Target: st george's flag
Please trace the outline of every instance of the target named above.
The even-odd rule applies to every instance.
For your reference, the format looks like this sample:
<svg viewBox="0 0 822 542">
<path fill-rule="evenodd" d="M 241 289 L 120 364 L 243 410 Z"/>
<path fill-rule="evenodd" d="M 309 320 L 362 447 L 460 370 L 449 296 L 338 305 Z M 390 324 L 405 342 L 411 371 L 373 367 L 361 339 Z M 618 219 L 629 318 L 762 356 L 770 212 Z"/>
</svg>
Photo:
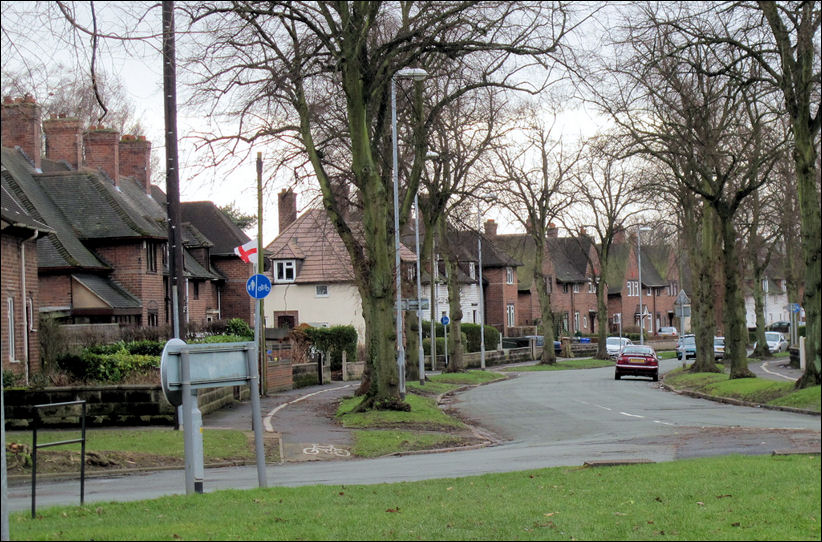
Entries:
<svg viewBox="0 0 822 542">
<path fill-rule="evenodd" d="M 240 246 L 234 248 L 234 253 L 240 257 L 244 262 L 249 263 L 257 264 L 258 243 L 257 239 L 253 239 L 248 242 Z"/>
</svg>

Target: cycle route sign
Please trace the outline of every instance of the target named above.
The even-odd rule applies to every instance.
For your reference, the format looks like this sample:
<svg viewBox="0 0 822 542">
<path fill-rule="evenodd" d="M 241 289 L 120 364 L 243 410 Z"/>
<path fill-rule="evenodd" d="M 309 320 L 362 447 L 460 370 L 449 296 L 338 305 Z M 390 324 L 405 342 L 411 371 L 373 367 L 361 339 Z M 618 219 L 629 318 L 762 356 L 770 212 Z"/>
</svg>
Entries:
<svg viewBox="0 0 822 542">
<path fill-rule="evenodd" d="M 248 279 L 246 286 L 246 290 L 251 297 L 255 299 L 263 299 L 271 292 L 271 282 L 269 278 L 262 274 L 255 274 Z"/>
</svg>

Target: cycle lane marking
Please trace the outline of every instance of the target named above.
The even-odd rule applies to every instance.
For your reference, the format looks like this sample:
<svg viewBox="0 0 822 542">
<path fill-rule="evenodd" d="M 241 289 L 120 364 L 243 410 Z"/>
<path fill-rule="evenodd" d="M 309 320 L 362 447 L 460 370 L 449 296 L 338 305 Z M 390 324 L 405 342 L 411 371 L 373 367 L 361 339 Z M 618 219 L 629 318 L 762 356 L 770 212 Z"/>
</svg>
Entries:
<svg viewBox="0 0 822 542">
<path fill-rule="evenodd" d="M 348 385 L 325 389 L 298 397 L 297 399 L 279 405 L 269 412 L 263 419 L 263 425 L 266 432 L 275 432 L 271 423 L 271 418 L 281 409 L 289 405 L 294 404 L 321 393 L 347 388 L 352 386 L 352 384 L 346 384 Z"/>
</svg>

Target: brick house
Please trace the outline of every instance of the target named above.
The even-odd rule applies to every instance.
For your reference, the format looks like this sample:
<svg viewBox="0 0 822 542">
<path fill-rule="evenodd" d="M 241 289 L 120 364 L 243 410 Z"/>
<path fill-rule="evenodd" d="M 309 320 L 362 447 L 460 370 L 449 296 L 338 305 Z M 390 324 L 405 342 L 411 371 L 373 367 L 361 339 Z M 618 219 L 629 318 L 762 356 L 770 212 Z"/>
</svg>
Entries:
<svg viewBox="0 0 822 542">
<path fill-rule="evenodd" d="M 7 172 L 3 170 L 0 197 L 0 249 L 2 253 L 2 310 L 0 314 L 0 353 L 2 370 L 7 370 L 22 378 L 27 385 L 31 374 L 41 369 L 37 323 L 39 300 L 39 284 L 37 278 L 38 259 L 36 240 L 52 232 L 51 228 L 33 217 L 10 193 L 6 185 Z"/>
<path fill-rule="evenodd" d="M 626 240 L 624 232 L 616 237 L 610 252 L 610 270 L 607 278 L 608 288 L 608 309 L 611 332 L 618 330 L 618 320 L 614 319 L 614 315 L 621 314 L 623 330 L 626 326 L 640 327 L 640 314 L 647 311 L 650 316 L 644 320 L 645 333 L 654 334 L 663 326 L 679 326 L 674 313 L 674 302 L 679 292 L 679 272 L 673 247 L 665 245 L 641 246 L 642 287 L 640 292 L 637 259 L 636 237 L 630 235 Z"/>
<path fill-rule="evenodd" d="M 124 325 L 155 327 L 170 323 L 167 217 L 165 195 L 159 188 L 150 184 L 150 143 L 141 137 L 119 135 L 116 131 L 94 125 L 84 132 L 78 119 L 63 117 L 40 122 L 40 107 L 30 99 L 6 100 L 2 105 L 2 162 L 4 187 L 34 219 L 49 225 L 52 231 L 37 241 L 38 279 L 40 289 L 39 312 L 55 316 L 63 323 L 117 323 Z M 184 227 L 184 265 L 187 293 L 183 301 L 188 323 L 201 324 L 220 317 L 221 293 L 229 281 L 212 262 L 210 255 L 215 244 L 191 222 Z M 251 322 L 252 311 L 238 308 L 235 314 Z M 45 157 L 42 153 L 41 134 L 45 135 Z"/>
</svg>

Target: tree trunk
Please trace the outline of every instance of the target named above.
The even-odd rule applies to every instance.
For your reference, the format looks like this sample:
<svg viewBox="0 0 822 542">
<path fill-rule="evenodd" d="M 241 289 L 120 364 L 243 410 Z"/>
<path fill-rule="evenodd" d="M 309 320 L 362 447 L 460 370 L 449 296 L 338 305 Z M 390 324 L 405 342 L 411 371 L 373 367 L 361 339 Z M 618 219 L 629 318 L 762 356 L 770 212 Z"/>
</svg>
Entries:
<svg viewBox="0 0 822 542">
<path fill-rule="evenodd" d="M 556 363 L 556 355 L 553 344 L 554 342 L 554 322 L 551 304 L 551 294 L 548 290 L 548 286 L 545 275 L 542 270 L 542 264 L 544 252 L 542 245 L 535 238 L 536 246 L 533 279 L 539 300 L 541 319 L 540 325 L 544 340 L 544 344 L 539 364 L 551 365 Z"/>
<path fill-rule="evenodd" d="M 716 236 L 713 210 L 705 205 L 700 222 L 686 219 L 684 240 L 689 249 L 689 261 L 694 279 L 692 301 L 692 315 L 691 324 L 695 337 L 696 353 L 694 362 L 690 370 L 694 372 L 719 372 L 713 353 L 713 339 L 716 328 L 713 309 L 714 260 L 716 255 Z"/>
<path fill-rule="evenodd" d="M 406 360 L 406 382 L 420 380 L 419 361 L 419 333 L 421 332 L 419 320 L 417 316 L 417 311 L 408 311 L 406 314 L 406 327 L 405 334 L 408 338 L 406 351 L 407 355 Z"/>
<path fill-rule="evenodd" d="M 594 359 L 608 360 L 609 358 L 607 351 L 608 320 L 607 305 L 607 284 L 605 280 L 607 276 L 608 258 L 608 252 L 604 249 L 600 254 L 600 265 L 599 280 L 596 286 L 597 304 L 597 319 L 599 323 L 597 352 Z"/>
<path fill-rule="evenodd" d="M 765 313 L 764 315 L 766 293 L 762 287 L 762 283 L 764 276 L 764 269 L 756 262 L 753 263 L 753 289 L 752 293 L 754 301 L 756 324 L 755 336 L 756 338 L 756 347 L 751 356 L 762 359 L 769 356 L 770 354 L 765 336 Z M 751 255 L 755 258 L 757 256 Z"/>
<path fill-rule="evenodd" d="M 461 300 L 457 264 L 452 258 L 450 251 L 450 247 L 446 247 L 446 249 L 443 253 L 446 265 L 448 290 L 450 327 L 448 338 L 449 363 L 446 372 L 460 372 L 465 370 L 464 355 L 464 347 L 461 335 L 461 323 L 463 316 L 461 308 Z"/>
<path fill-rule="evenodd" d="M 748 367 L 746 351 L 747 333 L 745 322 L 744 307 L 739 280 L 740 275 L 737 251 L 737 239 L 736 230 L 733 223 L 733 212 L 727 212 L 720 216 L 723 241 L 723 268 L 725 292 L 724 312 L 725 342 L 725 366 L 730 362 L 730 379 L 755 377 Z"/>
</svg>

